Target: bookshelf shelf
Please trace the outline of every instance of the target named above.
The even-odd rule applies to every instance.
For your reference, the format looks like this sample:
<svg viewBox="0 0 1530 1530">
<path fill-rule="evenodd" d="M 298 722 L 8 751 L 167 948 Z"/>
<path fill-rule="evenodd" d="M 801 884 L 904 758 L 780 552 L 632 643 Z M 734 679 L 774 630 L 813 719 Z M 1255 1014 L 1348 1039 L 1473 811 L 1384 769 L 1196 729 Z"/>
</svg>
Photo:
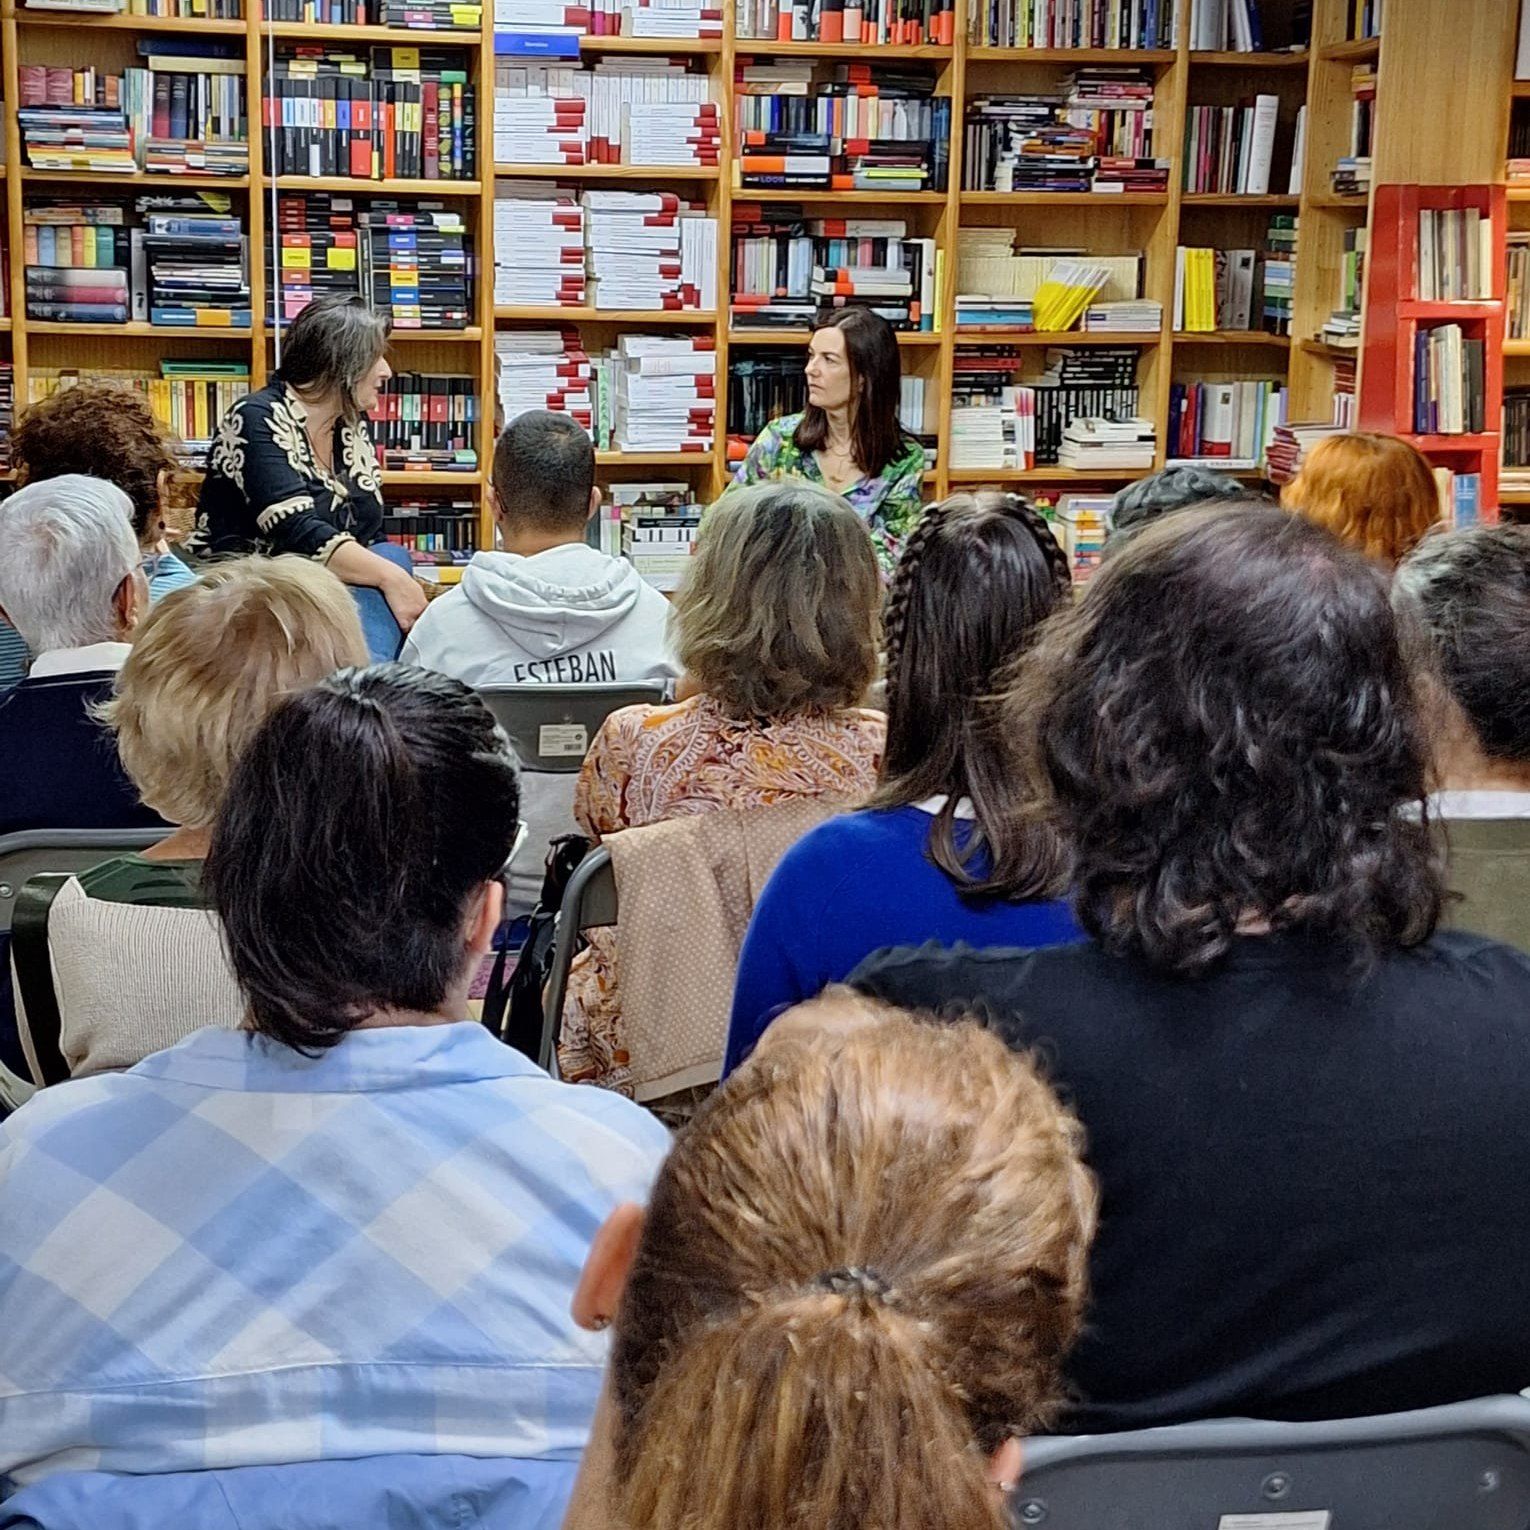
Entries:
<svg viewBox="0 0 1530 1530">
<path fill-rule="evenodd" d="M 1503 343 L 1502 352 L 1506 357 L 1521 357 L 1530 356 L 1530 339 L 1508 339 Z"/>
<path fill-rule="evenodd" d="M 258 34 L 283 40 L 312 42 L 364 42 L 400 46 L 419 45 L 438 46 L 456 43 L 464 47 L 477 49 L 481 38 L 480 29 L 428 29 L 370 25 L 314 24 L 277 21 L 258 23 Z"/>
<path fill-rule="evenodd" d="M 1506 199 L 1512 203 L 1530 202 L 1530 185 L 1519 184 L 1506 187 Z"/>
<path fill-rule="evenodd" d="M 630 466 L 634 467 L 653 466 L 711 466 L 712 457 L 710 450 L 694 452 L 643 452 L 629 453 L 608 450 L 595 453 L 598 466 Z"/>
<path fill-rule="evenodd" d="M 13 325 L 11 317 L 4 317 L 0 319 L 0 333 L 11 333 Z"/>
<path fill-rule="evenodd" d="M 1290 337 L 1257 330 L 1216 330 L 1218 331 L 1176 332 L 1173 338 L 1175 344 L 1206 345 L 1239 345 L 1262 346 L 1286 351 L 1290 346 Z"/>
<path fill-rule="evenodd" d="M 1364 194 L 1337 194 L 1329 192 L 1320 192 L 1306 198 L 1305 205 L 1311 208 L 1359 211 L 1363 213 L 1368 209 L 1369 198 Z"/>
<path fill-rule="evenodd" d="M 1511 83 L 1510 92 L 1512 98 L 1517 99 L 1530 97 L 1530 80 L 1516 80 Z"/>
<path fill-rule="evenodd" d="M 458 329 L 419 329 L 394 327 L 391 332 L 390 343 L 441 342 L 456 343 L 481 341 L 483 333 L 481 327 L 476 325 Z"/>
<path fill-rule="evenodd" d="M 708 326 L 716 325 L 716 313 L 691 310 L 642 311 L 638 310 L 599 310 L 588 307 L 567 307 L 524 305 L 498 305 L 493 309 L 496 321 L 524 321 L 558 323 L 605 323 Z"/>
<path fill-rule="evenodd" d="M 973 206 L 1040 206 L 1117 207 L 1166 206 L 1171 198 L 1168 192 L 1139 192 L 1109 193 L 1083 192 L 1012 192 L 964 190 L 958 193 L 961 204 Z M 941 194 L 923 194 L 936 196 L 943 201 Z"/>
<path fill-rule="evenodd" d="M 21 180 L 30 183 L 79 184 L 133 188 L 157 187 L 162 188 L 241 190 L 250 187 L 250 176 L 227 176 L 186 174 L 182 175 L 139 172 L 125 173 L 41 170 L 23 166 Z"/>
<path fill-rule="evenodd" d="M 1146 347 L 1159 345 L 1161 337 L 1157 332 L 1130 331 L 1126 332 L 1086 332 L 1082 331 L 1046 332 L 1000 328 L 957 327 L 954 332 L 954 343 L 957 347 L 976 345 L 1053 346 L 1104 346 L 1108 347 L 1131 346 Z"/>
<path fill-rule="evenodd" d="M 481 196 L 482 184 L 475 180 L 430 180 L 418 179 L 366 180 L 345 177 L 281 175 L 276 177 L 264 177 L 268 186 L 273 179 L 278 190 L 295 192 L 326 191 L 349 195 L 443 197 L 464 198 Z"/>
<path fill-rule="evenodd" d="M 1043 467 L 1028 469 L 967 468 L 954 467 L 947 470 L 949 481 L 966 483 L 981 482 L 1074 485 L 1126 483 L 1143 476 L 1143 469 L 1084 471 L 1059 467 Z"/>
<path fill-rule="evenodd" d="M 984 45 L 974 45 L 965 49 L 968 61 L 1100 65 L 1138 65 L 1164 66 L 1178 62 L 1179 54 L 1174 50 L 1071 48 L 1020 48 Z"/>
<path fill-rule="evenodd" d="M 483 476 L 479 471 L 457 472 L 438 470 L 381 470 L 378 475 L 379 482 L 385 487 L 450 487 L 477 488 L 483 481 Z"/>
<path fill-rule="evenodd" d="M 91 15 L 87 13 L 31 11 L 17 6 L 14 16 L 18 26 L 83 28 L 88 30 L 142 32 L 189 32 L 213 35 L 245 36 L 248 27 L 244 20 L 188 17 L 166 17 L 126 14 Z"/>
<path fill-rule="evenodd" d="M 950 61 L 954 55 L 953 47 L 937 45 L 897 45 L 879 44 L 871 48 L 861 43 L 783 42 L 760 38 L 735 38 L 735 55 L 856 60 L 869 59 L 877 63 L 888 61 Z"/>
<path fill-rule="evenodd" d="M 1422 452 L 1436 454 L 1460 453 L 1473 455 L 1498 449 L 1498 438 L 1496 434 L 1469 433 L 1447 434 L 1423 434 L 1398 432 L 1399 436 Z"/>
<path fill-rule="evenodd" d="M 706 56 L 722 53 L 722 40 L 717 38 L 687 39 L 639 38 L 620 36 L 585 36 L 580 39 L 580 53 L 647 54 L 671 56 Z"/>
<path fill-rule="evenodd" d="M 1530 487 L 1505 487 L 1500 490 L 1499 499 L 1501 504 L 1521 506 L 1530 504 Z"/>
<path fill-rule="evenodd" d="M 1247 69 L 1305 69 L 1309 66 L 1310 52 L 1306 48 L 1296 50 L 1247 52 L 1191 50 L 1188 56 L 1191 66 L 1224 67 Z"/>
<path fill-rule="evenodd" d="M 1297 195 L 1271 194 L 1198 193 L 1185 192 L 1181 197 L 1182 205 L 1212 207 L 1282 209 L 1298 208 L 1301 198 Z"/>
<path fill-rule="evenodd" d="M 1431 321 L 1483 320 L 1495 318 L 1502 313 L 1503 304 L 1499 302 L 1444 301 L 1430 302 L 1407 300 L 1397 303 L 1398 318 Z"/>
<path fill-rule="evenodd" d="M 727 338 L 730 345 L 806 346 L 811 333 L 805 329 L 755 329 L 741 328 L 729 330 Z M 920 331 L 899 331 L 896 337 L 899 345 L 907 347 L 941 346 L 943 337 L 938 333 Z"/>
<path fill-rule="evenodd" d="M 840 203 L 885 205 L 889 203 L 946 206 L 948 201 L 947 193 L 930 191 L 909 192 L 852 190 L 848 191 L 819 190 L 810 188 L 733 188 L 732 199 L 735 204 L 764 203 L 804 203 L 811 204 Z"/>
<path fill-rule="evenodd" d="M 1381 41 L 1380 36 L 1336 43 L 1322 47 L 1318 53 L 1319 61 L 1350 64 L 1375 60 L 1379 57 Z"/>
<path fill-rule="evenodd" d="M 1297 349 L 1304 354 L 1331 360 L 1358 357 L 1359 346 L 1342 346 L 1315 338 L 1298 341 Z"/>
<path fill-rule="evenodd" d="M 649 166 L 598 164 L 568 166 L 495 164 L 494 171 L 495 178 L 603 181 L 685 180 L 699 182 L 711 182 L 719 179 L 721 172 L 718 166 Z"/>
<path fill-rule="evenodd" d="M 184 326 L 157 326 L 140 320 L 120 324 L 102 323 L 79 323 L 44 321 L 27 318 L 24 322 L 25 331 L 30 335 L 63 335 L 153 338 L 172 346 L 194 340 L 250 340 L 255 332 L 248 327 Z"/>
</svg>

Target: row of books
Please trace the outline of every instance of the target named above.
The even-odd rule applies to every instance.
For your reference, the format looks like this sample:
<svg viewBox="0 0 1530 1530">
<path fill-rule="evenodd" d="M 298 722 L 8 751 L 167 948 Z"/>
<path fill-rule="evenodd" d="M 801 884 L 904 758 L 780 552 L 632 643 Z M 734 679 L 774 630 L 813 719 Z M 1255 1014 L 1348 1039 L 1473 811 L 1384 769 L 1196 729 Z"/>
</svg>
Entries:
<svg viewBox="0 0 1530 1530">
<path fill-rule="evenodd" d="M 1307 454 L 1318 441 L 1344 432 L 1350 426 L 1335 420 L 1276 423 L 1265 452 L 1267 476 L 1273 484 L 1282 485 L 1297 475 Z"/>
<path fill-rule="evenodd" d="M 502 164 L 551 165 L 626 164 L 661 166 L 717 165 L 720 160 L 720 112 L 710 98 L 710 81 L 697 60 L 639 57 L 604 58 L 592 66 L 501 57 L 496 59 L 494 106 L 494 158 Z"/>
<path fill-rule="evenodd" d="M 1361 307 L 1364 289 L 1364 273 L 1369 240 L 1368 228 L 1362 228 L 1344 230 L 1339 272 L 1339 301 L 1322 327 L 1318 338 L 1327 343 L 1341 348 L 1358 349 L 1362 320 Z"/>
<path fill-rule="evenodd" d="M 1191 106 L 1188 113 L 1184 173 L 1184 190 L 1194 193 L 1261 195 L 1268 194 L 1280 103 L 1275 94 L 1261 94 L 1238 106 Z M 1293 194 L 1300 192 L 1298 185 L 1287 188 Z"/>
<path fill-rule="evenodd" d="M 1251 379 L 1232 382 L 1171 383 L 1166 446 L 1171 461 L 1196 462 L 1226 470 L 1258 470 L 1277 425 L 1285 422 L 1288 396 L 1285 382 L 1279 379 Z"/>
<path fill-rule="evenodd" d="M 1086 5 L 1073 0 L 974 0 L 968 11 L 968 40 L 977 45 L 1016 48 L 1121 48 L 1163 49 L 1177 46 L 1176 0 L 1096 0 Z"/>
<path fill-rule="evenodd" d="M 432 498 L 412 497 L 387 502 L 382 528 L 383 540 L 406 549 L 417 564 L 466 564 L 477 547 L 478 506 L 469 498 Z"/>
<path fill-rule="evenodd" d="M 1265 45 L 1260 0 L 1189 0 L 1189 45 L 1192 50 L 1249 52 L 1262 51 Z"/>
<path fill-rule="evenodd" d="M 1506 388 L 1503 393 L 1503 462 L 1506 469 L 1519 469 L 1522 476 L 1530 471 L 1530 388 Z"/>
<path fill-rule="evenodd" d="M 859 303 L 871 307 L 897 329 L 933 331 L 938 293 L 936 240 L 910 235 L 906 220 L 877 218 L 808 219 L 800 207 L 734 203 L 733 218 L 731 318 L 738 326 L 752 328 L 795 328 L 809 326 L 824 308 Z"/>
<path fill-rule="evenodd" d="M 169 56 L 158 39 L 141 39 L 140 48 L 151 54 L 146 67 L 129 67 L 119 74 L 88 67 L 24 65 L 19 68 L 18 122 L 28 165 L 37 170 L 130 174 L 146 169 L 168 174 L 244 175 L 249 170 L 243 58 Z"/>
<path fill-rule="evenodd" d="M 478 31 L 482 26 L 483 6 L 466 0 L 262 0 L 262 14 L 273 21 L 331 25 L 373 25 L 409 29 Z M 236 15 L 238 0 L 233 0 Z"/>
<path fill-rule="evenodd" d="M 468 82 L 467 59 L 460 49 L 375 47 L 369 53 L 303 45 L 278 55 L 262 106 L 272 173 L 388 181 L 397 178 L 460 180 L 476 177 L 476 93 Z"/>
<path fill-rule="evenodd" d="M 644 581 L 667 594 L 678 589 L 699 533 L 703 509 L 690 486 L 682 483 L 612 484 L 611 489 L 611 518 L 620 530 L 620 550 Z"/>
<path fill-rule="evenodd" d="M 479 415 L 479 379 L 472 375 L 434 375 L 415 372 L 396 372 L 379 391 L 379 403 L 369 416 L 372 436 L 381 467 L 387 470 L 473 472 L 478 466 L 476 443 Z"/>
<path fill-rule="evenodd" d="M 786 60 L 760 63 L 740 62 L 736 71 L 737 170 L 741 187 L 898 191 L 945 190 L 951 119 L 951 98 L 936 95 L 934 78 L 925 72 L 857 62 L 822 66 L 810 60 Z"/>
<path fill-rule="evenodd" d="M 1466 336 L 1459 323 L 1419 328 L 1415 335 L 1414 370 L 1414 430 L 1421 434 L 1447 434 L 1478 433 L 1484 429 L 1485 403 L 1484 340 Z"/>
<path fill-rule="evenodd" d="M 155 194 L 138 197 L 132 212 L 122 202 L 82 203 L 52 201 L 29 204 L 23 210 L 24 281 L 27 317 L 48 322 L 123 324 L 134 321 L 166 327 L 225 328 L 251 325 L 248 244 L 242 221 L 224 196 Z"/>
<path fill-rule="evenodd" d="M 60 368 L 28 367 L 28 404 L 35 404 L 62 389 L 84 382 L 98 382 L 129 388 L 144 395 L 158 420 L 171 432 L 187 465 L 200 464 L 223 417 L 250 389 L 249 366 L 241 361 L 203 360 L 162 360 L 155 372 L 129 368 Z"/>
<path fill-rule="evenodd" d="M 1530 339 L 1530 230 L 1511 229 L 1507 232 L 1506 293 L 1505 316 L 1507 339 Z"/>
<path fill-rule="evenodd" d="M 12 466 L 11 451 L 11 436 L 14 419 L 14 365 L 9 361 L 2 361 L 0 365 L 0 472 L 9 472 Z"/>
<path fill-rule="evenodd" d="M 957 234 L 957 327 L 1049 328 L 1035 318 L 1034 300 L 1045 283 L 1055 280 L 1060 264 L 1066 260 L 1075 271 L 1086 255 L 1083 250 L 1049 248 L 1034 250 L 1022 244 L 1018 232 L 1007 227 L 962 227 Z M 1092 281 L 1074 293 L 1072 302 L 1061 312 L 1072 315 L 1062 327 L 1071 327 L 1092 308 L 1104 304 L 1135 303 L 1141 292 L 1142 253 L 1137 252 L 1108 255 L 1087 254 Z M 1144 324 L 1147 315 L 1135 312 L 1128 316 L 1133 326 Z"/>
<path fill-rule="evenodd" d="M 1196 333 L 1263 330 L 1275 334 L 1289 334 L 1294 284 L 1294 225 L 1288 245 L 1280 249 L 1219 249 L 1179 246 L 1176 250 L 1174 317 L 1175 332 Z M 1284 226 L 1276 232 L 1284 238 Z"/>
<path fill-rule="evenodd" d="M 330 293 L 360 293 L 398 329 L 452 331 L 473 323 L 474 249 L 461 212 L 438 202 L 375 199 L 366 204 L 325 192 L 279 197 L 276 222 L 280 253 L 279 263 L 268 248 L 268 289 L 271 320 L 280 325 L 290 323 L 314 297 Z"/>
<path fill-rule="evenodd" d="M 171 19 L 243 19 L 242 0 L 127 0 L 121 13 L 132 16 L 144 16 Z"/>
<path fill-rule="evenodd" d="M 495 52 L 522 53 L 542 57 L 577 58 L 579 36 L 625 36 L 650 39 L 720 39 L 723 32 L 723 10 L 717 0 L 494 0 Z"/>
<path fill-rule="evenodd" d="M 1416 297 L 1422 301 L 1491 300 L 1491 283 L 1493 264 L 1492 223 L 1478 208 L 1458 209 L 1420 208 L 1417 239 L 1418 276 Z"/>
<path fill-rule="evenodd" d="M 713 312 L 717 304 L 717 224 L 703 206 L 668 192 L 582 191 L 545 182 L 504 180 L 494 206 L 495 304 L 624 310 Z"/>
<path fill-rule="evenodd" d="M 1371 183 L 1372 155 L 1375 122 L 1376 68 L 1371 62 L 1354 65 L 1351 71 L 1351 92 L 1352 98 L 1350 132 L 1348 152 L 1340 157 L 1330 175 L 1331 188 L 1336 195 L 1360 195 L 1368 192 Z"/>
<path fill-rule="evenodd" d="M 1170 161 L 1154 156 L 1152 72 L 1123 66 L 1083 68 L 1071 75 L 1064 90 L 1045 93 L 977 96 L 967 103 L 964 130 L 963 189 L 1009 192 L 1157 192 L 1167 190 Z"/>
<path fill-rule="evenodd" d="M 902 45 L 952 45 L 955 33 L 954 0 L 739 0 L 735 31 L 740 42 L 752 39 Z"/>
<path fill-rule="evenodd" d="M 1458 472 L 1442 465 L 1431 468 L 1439 499 L 1442 524 L 1458 529 L 1477 525 L 1481 519 L 1481 474 Z"/>
</svg>

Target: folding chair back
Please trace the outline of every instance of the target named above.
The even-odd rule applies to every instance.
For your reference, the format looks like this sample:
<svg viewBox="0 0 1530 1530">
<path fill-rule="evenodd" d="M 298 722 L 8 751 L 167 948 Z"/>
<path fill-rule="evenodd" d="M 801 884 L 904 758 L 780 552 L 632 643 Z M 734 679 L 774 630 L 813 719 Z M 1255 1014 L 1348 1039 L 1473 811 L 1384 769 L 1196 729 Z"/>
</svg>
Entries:
<svg viewBox="0 0 1530 1530">
<path fill-rule="evenodd" d="M 571 966 L 580 935 L 590 929 L 613 926 L 617 923 L 617 891 L 609 850 L 601 846 L 590 851 L 573 872 L 565 892 L 556 933 L 551 969 L 545 992 L 544 1023 L 538 1063 L 556 1078 L 557 1074 L 557 1043 Z"/>
<path fill-rule="evenodd" d="M 513 743 L 524 770 L 560 773 L 577 772 L 598 730 L 612 712 L 626 706 L 659 703 L 665 698 L 662 686 L 601 684 L 570 686 L 531 685 L 483 688 L 478 693 Z"/>
</svg>

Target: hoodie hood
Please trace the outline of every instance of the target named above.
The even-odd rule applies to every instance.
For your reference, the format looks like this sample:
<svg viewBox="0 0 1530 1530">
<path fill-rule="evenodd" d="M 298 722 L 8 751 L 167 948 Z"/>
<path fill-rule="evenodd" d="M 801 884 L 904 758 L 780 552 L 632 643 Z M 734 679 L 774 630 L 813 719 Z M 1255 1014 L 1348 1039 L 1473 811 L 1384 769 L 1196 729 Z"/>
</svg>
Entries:
<svg viewBox="0 0 1530 1530">
<path fill-rule="evenodd" d="M 567 544 L 528 557 L 502 552 L 477 552 L 465 571 L 460 585 L 467 600 L 477 611 L 503 628 L 509 639 L 536 659 L 544 659 L 597 643 L 636 608 L 643 587 L 641 578 L 631 564 L 581 544 Z"/>
</svg>

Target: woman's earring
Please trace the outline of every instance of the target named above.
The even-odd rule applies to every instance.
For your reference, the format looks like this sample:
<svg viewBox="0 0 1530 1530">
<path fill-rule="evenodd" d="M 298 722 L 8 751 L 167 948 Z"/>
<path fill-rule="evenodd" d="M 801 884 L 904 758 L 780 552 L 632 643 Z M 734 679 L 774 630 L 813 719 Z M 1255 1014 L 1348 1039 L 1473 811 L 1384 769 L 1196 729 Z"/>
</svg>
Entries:
<svg viewBox="0 0 1530 1530">
<path fill-rule="evenodd" d="M 590 1320 L 589 1327 L 592 1331 L 600 1332 L 608 1329 L 611 1323 L 610 1317 L 603 1314 L 594 1317 Z"/>
</svg>

